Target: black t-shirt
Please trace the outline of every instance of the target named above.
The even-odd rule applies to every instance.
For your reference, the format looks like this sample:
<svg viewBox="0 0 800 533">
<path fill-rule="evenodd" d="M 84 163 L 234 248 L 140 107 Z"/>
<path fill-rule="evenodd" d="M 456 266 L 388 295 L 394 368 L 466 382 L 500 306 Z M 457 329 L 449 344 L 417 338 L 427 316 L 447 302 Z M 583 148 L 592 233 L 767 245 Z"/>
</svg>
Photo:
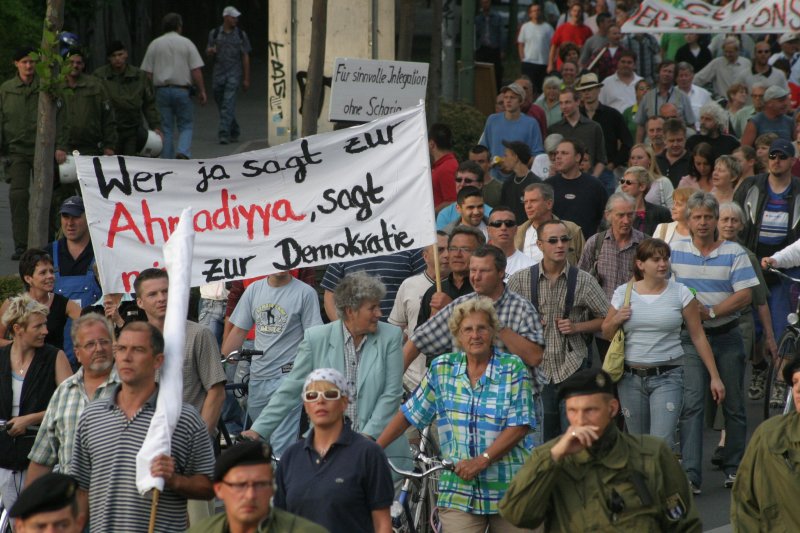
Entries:
<svg viewBox="0 0 800 533">
<path fill-rule="evenodd" d="M 739 140 L 732 136 L 723 134 L 716 138 L 711 138 L 709 135 L 697 134 L 692 136 L 687 140 L 686 147 L 687 151 L 691 153 L 697 145 L 703 142 L 708 143 L 711 147 L 713 156 L 712 167 L 717 158 L 723 155 L 729 155 L 740 146 Z"/>
<path fill-rule="evenodd" d="M 58 240 L 59 253 L 58 260 L 58 266 L 59 274 L 63 276 L 80 276 L 84 275 L 88 272 L 94 257 L 93 247 L 91 241 L 77 258 L 73 258 L 69 252 L 65 237 Z M 48 243 L 47 251 L 56 263 L 53 251 L 54 243 Z"/>
<path fill-rule="evenodd" d="M 474 292 L 468 276 L 466 276 L 461 287 L 456 287 L 452 272 L 446 279 L 442 281 L 442 291 L 454 300 L 459 297 Z M 434 284 L 425 292 L 422 298 L 417 323 L 415 329 L 426 322 L 431 316 L 431 300 L 433 295 L 436 291 L 436 285 Z"/>
<path fill-rule="evenodd" d="M 691 155 L 687 150 L 683 156 L 673 163 L 671 165 L 667 158 L 666 154 L 663 152 L 656 157 L 656 161 L 663 176 L 667 177 L 673 185 L 674 188 L 678 188 L 681 179 L 690 173 L 691 169 Z"/>
<path fill-rule="evenodd" d="M 517 223 L 520 224 L 527 220 L 523 202 L 524 190 L 528 185 L 542 182 L 541 178 L 537 177 L 533 172 L 529 171 L 527 175 L 521 179 L 515 176 L 503 183 L 501 194 L 501 204 L 509 207 L 513 210 Z"/>
<path fill-rule="evenodd" d="M 561 219 L 570 221 L 580 226 L 586 240 L 595 234 L 604 214 L 605 206 L 608 196 L 605 188 L 598 179 L 582 172 L 576 179 L 566 179 L 559 173 L 545 181 L 554 188 L 554 198 L 553 213 Z"/>
</svg>

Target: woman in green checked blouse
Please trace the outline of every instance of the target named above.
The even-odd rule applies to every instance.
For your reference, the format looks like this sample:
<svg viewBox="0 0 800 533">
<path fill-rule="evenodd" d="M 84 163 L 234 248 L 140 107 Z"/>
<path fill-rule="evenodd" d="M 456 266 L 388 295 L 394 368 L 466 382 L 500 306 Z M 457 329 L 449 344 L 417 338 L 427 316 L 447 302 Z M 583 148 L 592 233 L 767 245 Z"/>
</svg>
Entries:
<svg viewBox="0 0 800 533">
<path fill-rule="evenodd" d="M 493 303 L 488 297 L 478 297 L 464 302 L 455 308 L 449 322 L 449 328 L 460 351 L 439 356 L 433 362 L 419 386 L 378 438 L 378 443 L 385 447 L 412 424 L 421 430 L 436 419 L 443 458 L 451 459 L 456 464 L 454 472 L 443 472 L 439 481 L 439 514 L 445 531 L 485 530 L 492 532 L 511 532 L 522 531 L 510 525 L 498 514 L 498 504 L 512 478 L 521 467 L 533 448 L 532 438 L 529 434 L 535 424 L 530 375 L 526 366 L 516 355 L 497 352 L 492 345 L 499 326 Z"/>
</svg>

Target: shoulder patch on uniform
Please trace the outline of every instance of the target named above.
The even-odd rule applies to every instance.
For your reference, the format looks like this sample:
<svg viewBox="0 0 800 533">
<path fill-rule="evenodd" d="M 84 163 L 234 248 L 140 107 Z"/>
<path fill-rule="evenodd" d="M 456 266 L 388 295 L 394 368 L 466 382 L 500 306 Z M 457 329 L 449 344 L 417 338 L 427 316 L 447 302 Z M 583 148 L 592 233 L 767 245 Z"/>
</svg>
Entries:
<svg viewBox="0 0 800 533">
<path fill-rule="evenodd" d="M 665 505 L 665 513 L 668 520 L 673 521 L 678 521 L 686 515 L 687 511 L 686 506 L 679 493 L 676 493 L 666 498 Z"/>
</svg>

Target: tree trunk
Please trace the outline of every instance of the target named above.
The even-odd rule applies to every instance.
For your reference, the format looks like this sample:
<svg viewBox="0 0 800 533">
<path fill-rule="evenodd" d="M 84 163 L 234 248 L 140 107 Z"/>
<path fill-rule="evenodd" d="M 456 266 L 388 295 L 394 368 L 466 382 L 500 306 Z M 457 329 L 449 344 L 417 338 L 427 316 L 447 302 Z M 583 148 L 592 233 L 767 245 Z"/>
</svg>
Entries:
<svg viewBox="0 0 800 533">
<path fill-rule="evenodd" d="M 412 56 L 412 49 L 414 29 L 415 0 L 400 0 L 400 6 L 398 30 L 399 35 L 396 56 L 397 60 L 410 61 Z"/>
<path fill-rule="evenodd" d="M 475 13 L 475 0 L 462 0 L 462 6 L 461 29 L 461 69 L 459 75 L 459 98 L 467 103 L 474 104 L 475 94 L 474 88 L 475 74 L 474 58 L 475 42 L 475 31 L 474 27 Z"/>
<path fill-rule="evenodd" d="M 312 8 L 312 32 L 307 82 L 303 102 L 302 127 L 302 136 L 316 135 L 322 96 L 326 39 L 327 15 L 327 0 L 314 0 Z"/>
<path fill-rule="evenodd" d="M 39 95 L 36 143 L 33 170 L 33 185 L 31 193 L 28 246 L 33 247 L 42 247 L 49 241 L 49 218 L 54 176 L 54 162 L 56 127 L 56 102 L 53 96 L 41 89 Z M 64 0 L 47 0 L 47 7 L 43 30 L 55 33 L 59 32 L 63 26 L 64 10 Z M 43 37 L 42 44 L 43 51 L 49 45 Z"/>
<path fill-rule="evenodd" d="M 455 0 L 443 0 L 442 13 L 442 23 L 441 27 L 443 52 L 442 55 L 442 97 L 444 101 L 454 101 L 456 94 L 456 86 L 457 78 L 456 69 L 455 40 L 458 26 L 456 19 Z"/>
<path fill-rule="evenodd" d="M 439 105 L 439 101 L 441 94 L 442 59 L 442 37 L 440 29 L 442 25 L 443 11 L 442 0 L 432 0 L 432 26 L 433 30 L 431 36 L 431 58 L 429 70 L 429 81 L 427 89 L 427 120 L 429 124 L 435 123 L 438 119 Z"/>
</svg>

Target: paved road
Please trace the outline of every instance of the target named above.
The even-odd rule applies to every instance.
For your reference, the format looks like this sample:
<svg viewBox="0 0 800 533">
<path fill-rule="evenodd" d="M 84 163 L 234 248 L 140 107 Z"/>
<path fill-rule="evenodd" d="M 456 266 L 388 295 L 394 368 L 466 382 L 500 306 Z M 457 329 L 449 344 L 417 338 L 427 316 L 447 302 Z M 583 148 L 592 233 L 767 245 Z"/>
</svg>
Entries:
<svg viewBox="0 0 800 533">
<path fill-rule="evenodd" d="M 247 93 L 239 94 L 237 116 L 241 126 L 242 138 L 238 145 L 221 145 L 217 143 L 216 127 L 218 122 L 216 105 L 211 101 L 205 107 L 195 106 L 195 125 L 193 145 L 194 158 L 211 158 L 238 152 L 258 149 L 266 147 L 266 65 L 263 59 L 254 58 L 253 63 L 252 87 Z M 718 434 L 707 430 L 704 441 L 705 459 L 703 494 L 696 499 L 704 524 L 704 531 L 719 533 L 731 531 L 729 524 L 730 491 L 722 486 L 724 475 L 710 465 L 709 459 L 717 444 Z M 10 232 L 10 217 L 7 184 L 0 182 L 0 234 L 0 275 L 17 274 L 18 262 L 12 262 L 9 258 L 13 249 Z M 748 424 L 752 430 L 757 422 L 761 421 L 760 406 L 754 402 L 748 402 Z"/>
</svg>

